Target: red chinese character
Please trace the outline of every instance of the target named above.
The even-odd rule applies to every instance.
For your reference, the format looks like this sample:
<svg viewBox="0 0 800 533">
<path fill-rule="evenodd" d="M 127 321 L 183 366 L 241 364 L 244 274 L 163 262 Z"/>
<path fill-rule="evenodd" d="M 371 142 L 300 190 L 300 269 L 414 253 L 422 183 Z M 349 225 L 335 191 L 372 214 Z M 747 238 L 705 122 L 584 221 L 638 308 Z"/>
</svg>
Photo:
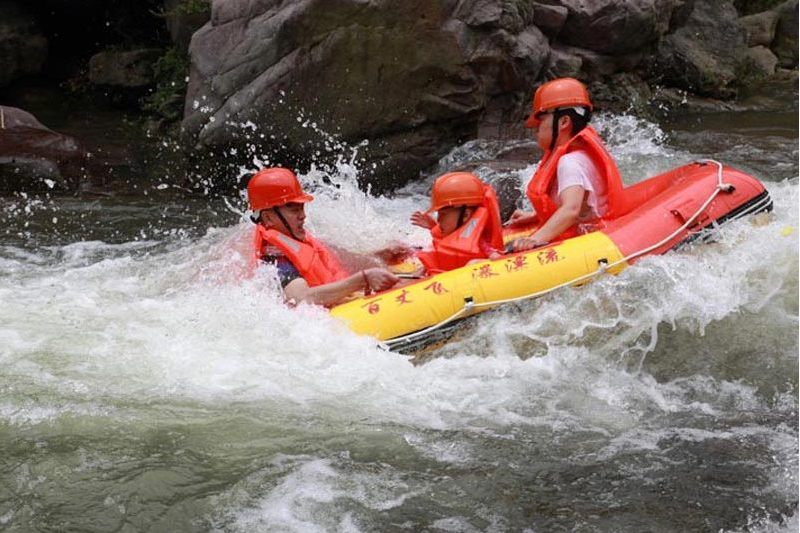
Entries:
<svg viewBox="0 0 800 533">
<path fill-rule="evenodd" d="M 431 290 L 434 294 L 439 295 L 450 292 L 439 282 L 434 282 L 423 288 L 426 290 Z"/>
<path fill-rule="evenodd" d="M 506 261 L 505 267 L 508 272 L 517 271 L 527 267 L 527 256 L 522 255 L 518 255 Z"/>
<path fill-rule="evenodd" d="M 557 262 L 561 259 L 558 255 L 556 250 L 551 248 L 551 249 L 544 251 L 539 252 L 537 255 L 537 259 L 541 265 Z"/>
<path fill-rule="evenodd" d="M 380 300 L 375 300 L 362 305 L 361 307 L 364 308 L 366 307 L 369 314 L 376 314 L 381 311 L 380 310 L 380 306 L 378 302 Z"/>
<path fill-rule="evenodd" d="M 488 278 L 492 276 L 496 276 L 500 275 L 491 270 L 491 264 L 485 264 L 480 267 L 477 271 L 473 271 L 473 277 L 477 277 L 483 279 Z"/>
<path fill-rule="evenodd" d="M 412 301 L 407 299 L 409 298 L 407 296 L 408 292 L 406 289 L 403 289 L 401 293 L 395 297 L 395 300 L 401 305 L 408 303 L 412 303 Z"/>
</svg>

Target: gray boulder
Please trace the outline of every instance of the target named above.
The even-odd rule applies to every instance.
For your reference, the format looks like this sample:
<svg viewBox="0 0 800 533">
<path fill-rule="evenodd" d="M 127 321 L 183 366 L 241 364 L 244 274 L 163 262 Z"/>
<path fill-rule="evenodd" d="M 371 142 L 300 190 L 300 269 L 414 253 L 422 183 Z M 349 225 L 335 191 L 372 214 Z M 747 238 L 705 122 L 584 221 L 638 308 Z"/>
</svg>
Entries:
<svg viewBox="0 0 800 533">
<path fill-rule="evenodd" d="M 39 73 L 47 57 L 48 45 L 46 38 L 41 34 L 33 17 L 26 13 L 14 2 L 0 0 L 0 87 L 5 86 L 21 76 Z"/>
<path fill-rule="evenodd" d="M 770 10 L 759 13 L 739 18 L 738 21 L 741 27 L 745 30 L 747 37 L 747 46 L 751 47 L 758 46 L 769 46 L 772 42 L 774 38 L 778 20 L 778 11 L 774 10 Z"/>
<path fill-rule="evenodd" d="M 259 159 L 304 170 L 312 164 L 324 167 L 338 157 L 352 155 L 338 143 L 356 147 L 354 159 L 362 164 L 360 175 L 378 192 L 398 186 L 427 170 L 453 146 L 475 138 L 506 138 L 524 135 L 522 123 L 529 109 L 531 92 L 542 80 L 569 75 L 589 83 L 599 109 L 648 111 L 655 101 L 676 105 L 689 100 L 696 109 L 724 109 L 738 89 L 776 75 L 797 64 L 797 0 L 789 0 L 773 11 L 739 18 L 731 0 L 387 0 L 213 0 L 209 22 L 194 33 L 189 49 L 191 70 L 182 128 L 198 173 L 220 185 L 231 184 L 241 164 L 252 167 Z"/>
<path fill-rule="evenodd" d="M 47 129 L 43 124 L 36 119 L 34 115 L 21 109 L 7 106 L 0 106 L 0 130 L 9 130 L 21 127 L 27 127 L 39 129 Z"/>
<path fill-rule="evenodd" d="M 781 67 L 789 69 L 796 69 L 798 65 L 798 0 L 789 0 L 777 8 L 778 18 L 774 39 L 771 44 L 771 48 L 779 60 Z"/>
<path fill-rule="evenodd" d="M 583 58 L 578 54 L 572 52 L 570 48 L 563 47 L 558 45 L 553 45 L 551 51 L 547 67 L 547 75 L 549 78 L 568 77 L 580 78 L 583 66 Z"/>
<path fill-rule="evenodd" d="M 555 38 L 563 28 L 569 14 L 569 10 L 565 6 L 550 5 L 534 2 L 533 4 L 534 22 L 539 29 L 551 38 Z"/>
<path fill-rule="evenodd" d="M 548 69 L 548 77 L 572 76 L 588 81 L 604 78 L 623 71 L 630 71 L 636 68 L 645 57 L 642 51 L 635 51 L 623 54 L 612 55 L 608 54 L 603 54 L 583 48 L 553 44 Z"/>
<path fill-rule="evenodd" d="M 641 116 L 652 116 L 652 107 L 653 94 L 648 84 L 635 74 L 627 72 L 620 72 L 600 80 L 590 83 L 588 88 L 594 100 L 602 102 L 602 109 L 616 113 L 628 113 L 633 112 Z"/>
<path fill-rule="evenodd" d="M 259 131 L 257 152 L 274 154 L 276 159 L 284 163 L 321 147 L 326 141 L 305 119 L 338 138 L 355 144 L 366 138 L 371 140 L 359 155 L 377 166 L 376 174 L 388 178 L 372 180 L 376 190 L 385 190 L 413 178 L 443 155 L 453 145 L 475 136 L 486 116 L 519 113 L 524 103 L 508 95 L 528 95 L 550 52 L 546 36 L 533 24 L 534 10 L 526 8 L 527 3 L 496 0 L 409 0 L 403 3 L 392 0 L 229 0 L 213 2 L 211 21 L 194 35 L 190 48 L 192 66 L 183 126 L 197 151 L 219 154 L 235 144 L 238 123 L 253 123 Z"/>
<path fill-rule="evenodd" d="M 149 86 L 155 83 L 153 65 L 162 53 L 159 49 L 148 48 L 128 51 L 105 50 L 94 55 L 89 60 L 89 79 L 93 84 L 125 88 L 140 88 Z"/>
<path fill-rule="evenodd" d="M 746 60 L 746 39 L 745 30 L 738 24 L 736 11 L 731 3 L 714 0 L 696 0 L 685 22 L 660 42 L 654 61 L 654 73 L 666 84 L 702 95 L 725 98 L 733 96 L 735 92 L 731 86 Z"/>
<path fill-rule="evenodd" d="M 764 46 L 756 46 L 748 49 L 746 55 L 750 65 L 753 74 L 759 77 L 769 77 L 775 73 L 778 65 L 778 59 L 770 49 Z"/>
<path fill-rule="evenodd" d="M 558 36 L 559 41 L 567 45 L 591 50 L 603 54 L 626 54 L 654 44 L 668 31 L 669 23 L 676 8 L 683 4 L 683 0 L 560 0 L 561 4 L 568 9 L 568 17 Z"/>
<path fill-rule="evenodd" d="M 77 140 L 72 137 L 55 132 L 45 127 L 31 114 L 14 107 L 0 106 L 0 192 L 6 193 L 17 191 L 46 190 L 54 188 L 73 190 L 78 187 L 85 170 L 87 159 L 86 152 Z"/>
</svg>

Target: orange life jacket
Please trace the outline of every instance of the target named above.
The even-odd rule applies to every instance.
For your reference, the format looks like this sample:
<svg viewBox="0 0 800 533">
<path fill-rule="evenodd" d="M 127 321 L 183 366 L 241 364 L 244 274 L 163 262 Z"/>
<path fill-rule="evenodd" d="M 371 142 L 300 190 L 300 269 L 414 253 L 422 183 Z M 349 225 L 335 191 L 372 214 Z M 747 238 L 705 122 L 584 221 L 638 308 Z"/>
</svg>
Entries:
<svg viewBox="0 0 800 533">
<path fill-rule="evenodd" d="M 559 207 L 549 193 L 556 184 L 558 160 L 566 154 L 578 150 L 585 151 L 598 170 L 602 178 L 606 181 L 607 191 L 608 212 L 604 218 L 613 213 L 613 207 L 617 202 L 617 198 L 621 195 L 622 183 L 620 175 L 614 160 L 608 152 L 599 136 L 591 126 L 587 126 L 566 143 L 558 147 L 553 151 L 546 151 L 536 172 L 528 185 L 526 193 L 537 214 L 539 221 L 543 223 L 549 219 Z M 556 239 L 560 240 L 574 236 L 577 232 L 577 226 L 573 226 Z"/>
<path fill-rule="evenodd" d="M 306 281 L 310 287 L 331 283 L 347 277 L 349 273 L 344 269 L 335 256 L 327 247 L 307 233 L 305 241 L 298 241 L 280 232 L 257 225 L 254 236 L 254 249 L 256 258 L 259 262 L 265 256 L 264 249 L 266 244 L 274 246 L 281 250 Z"/>
<path fill-rule="evenodd" d="M 441 229 L 438 225 L 431 228 L 432 242 L 432 249 L 416 253 L 418 257 L 425 267 L 428 273 L 434 273 L 452 270 L 466 265 L 470 260 L 486 258 L 485 252 L 481 250 L 481 241 L 485 241 L 493 248 L 501 252 L 504 248 L 501 221 L 498 202 L 493 187 L 486 185 L 484 191 L 484 197 L 482 205 L 476 209 L 468 220 L 457 229 L 447 236 L 442 235 Z"/>
</svg>

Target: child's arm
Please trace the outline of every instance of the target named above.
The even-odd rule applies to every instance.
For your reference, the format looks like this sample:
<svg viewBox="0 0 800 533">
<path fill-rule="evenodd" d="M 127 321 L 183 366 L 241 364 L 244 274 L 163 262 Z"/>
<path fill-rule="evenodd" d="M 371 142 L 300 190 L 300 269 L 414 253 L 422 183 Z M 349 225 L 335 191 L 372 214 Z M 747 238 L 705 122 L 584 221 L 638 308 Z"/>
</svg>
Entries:
<svg viewBox="0 0 800 533">
<path fill-rule="evenodd" d="M 415 225 L 424 229 L 430 229 L 434 227 L 437 223 L 433 217 L 426 213 L 419 211 L 415 211 L 411 216 L 410 220 L 411 224 Z"/>
</svg>

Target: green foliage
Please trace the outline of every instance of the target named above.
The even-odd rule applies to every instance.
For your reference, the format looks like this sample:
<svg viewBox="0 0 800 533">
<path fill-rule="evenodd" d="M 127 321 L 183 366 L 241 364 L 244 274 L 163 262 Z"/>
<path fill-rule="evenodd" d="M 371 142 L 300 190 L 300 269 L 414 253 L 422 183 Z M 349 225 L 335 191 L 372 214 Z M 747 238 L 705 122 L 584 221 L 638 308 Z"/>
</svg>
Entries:
<svg viewBox="0 0 800 533">
<path fill-rule="evenodd" d="M 159 15 L 164 17 L 175 16 L 184 16 L 210 13 L 211 7 L 211 0 L 184 0 L 173 8 L 169 10 L 163 10 Z"/>
<path fill-rule="evenodd" d="M 142 109 L 153 114 L 162 125 L 174 124 L 182 118 L 184 101 L 186 92 L 189 69 L 189 59 L 186 54 L 173 47 L 167 50 L 154 64 L 154 73 L 156 84 L 155 90 L 143 100 Z"/>
<path fill-rule="evenodd" d="M 514 7 L 517 11 L 522 19 L 527 24 L 533 23 L 534 19 L 534 10 L 533 3 L 529 0 L 510 0 L 508 3 L 510 7 Z"/>
<path fill-rule="evenodd" d="M 59 85 L 66 90 L 71 96 L 82 96 L 90 94 L 94 87 L 91 83 L 88 72 L 88 65 L 76 71 L 72 76 L 71 76 Z"/>
<path fill-rule="evenodd" d="M 211 9 L 211 0 L 185 0 L 175 9 L 178 14 L 190 15 L 195 14 L 209 13 Z"/>
<path fill-rule="evenodd" d="M 753 14 L 772 9 L 786 1 L 784 0 L 734 0 L 734 5 L 739 15 L 744 16 Z"/>
</svg>

